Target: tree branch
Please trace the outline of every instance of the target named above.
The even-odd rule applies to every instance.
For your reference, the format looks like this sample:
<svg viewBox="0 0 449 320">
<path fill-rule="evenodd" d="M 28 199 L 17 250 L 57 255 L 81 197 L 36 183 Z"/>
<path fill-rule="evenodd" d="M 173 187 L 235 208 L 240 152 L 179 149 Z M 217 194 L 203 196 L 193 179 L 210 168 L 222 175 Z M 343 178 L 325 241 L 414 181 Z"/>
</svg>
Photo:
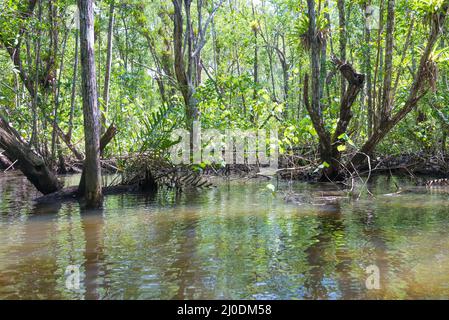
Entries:
<svg viewBox="0 0 449 320">
<path fill-rule="evenodd" d="M 200 40 L 199 44 L 197 46 L 192 54 L 192 57 L 195 57 L 200 53 L 206 42 L 205 35 L 206 30 L 207 32 L 208 27 L 214 16 L 216 12 L 221 6 L 223 4 L 224 0 L 220 0 L 218 4 L 212 11 L 205 23 L 204 28 L 200 28 L 199 32 Z"/>
</svg>

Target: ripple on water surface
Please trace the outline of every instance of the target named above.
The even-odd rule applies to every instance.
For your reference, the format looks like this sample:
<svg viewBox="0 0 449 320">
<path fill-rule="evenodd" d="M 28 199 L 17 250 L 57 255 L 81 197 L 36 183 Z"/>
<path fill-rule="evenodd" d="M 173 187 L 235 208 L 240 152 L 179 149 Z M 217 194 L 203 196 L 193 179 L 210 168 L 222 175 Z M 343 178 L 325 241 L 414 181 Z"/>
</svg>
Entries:
<svg viewBox="0 0 449 320">
<path fill-rule="evenodd" d="M 359 201 L 343 199 L 326 203 L 315 196 L 329 190 L 329 186 L 295 183 L 291 186 L 281 183 L 277 186 L 279 192 L 275 197 L 266 187 L 266 182 L 222 183 L 215 188 L 178 194 L 164 190 L 154 195 L 131 194 L 107 196 L 102 211 L 81 212 L 77 203 L 35 205 L 32 200 L 38 195 L 24 178 L 16 174 L 0 175 L 0 294 L 0 298 L 139 299 L 197 299 L 201 298 L 274 299 L 449 298 L 449 195 L 442 193 L 430 193 L 417 189 L 402 194 L 382 195 L 392 192 L 391 183 L 379 177 L 370 187 L 377 197 L 362 197 Z M 82 284 L 77 292 L 66 289 L 66 270 L 67 266 L 79 266 Z M 380 290 L 367 290 L 365 283 L 367 277 L 365 267 L 376 265 L 380 272 Z M 301 201 L 285 201 L 285 195 L 294 192 Z M 66 179 L 66 185 L 76 184 L 78 176 Z"/>
</svg>

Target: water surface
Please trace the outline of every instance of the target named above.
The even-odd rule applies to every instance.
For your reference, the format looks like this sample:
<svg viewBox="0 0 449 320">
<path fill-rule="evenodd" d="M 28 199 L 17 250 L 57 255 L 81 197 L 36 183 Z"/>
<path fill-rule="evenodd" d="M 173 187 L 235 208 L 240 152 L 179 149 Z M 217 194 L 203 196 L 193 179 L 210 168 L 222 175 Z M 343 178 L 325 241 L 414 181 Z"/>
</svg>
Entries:
<svg viewBox="0 0 449 320">
<path fill-rule="evenodd" d="M 266 187 L 267 181 L 243 181 L 220 184 L 215 188 L 178 194 L 164 190 L 153 196 L 132 194 L 107 196 L 102 211 L 81 211 L 77 202 L 37 206 L 32 199 L 39 195 L 24 178 L 18 174 L 0 174 L 0 299 L 285 299 L 396 299 L 449 298 L 449 195 L 441 192 L 426 193 L 424 189 L 397 195 L 382 195 L 394 191 L 392 179 L 382 177 L 369 187 L 376 197 L 362 197 L 359 201 L 346 199 L 330 202 L 314 201 L 315 192 L 331 188 L 323 185 L 292 184 L 271 182 L 280 190 L 275 196 Z M 368 290 L 365 283 L 368 276 L 365 268 L 371 265 L 378 266 L 380 273 L 380 290 Z M 67 266 L 79 266 L 81 281 L 79 290 L 66 289 Z M 286 192 L 307 195 L 303 203 L 286 202 L 283 197 Z M 79 177 L 69 177 L 65 184 L 74 184 Z"/>
</svg>

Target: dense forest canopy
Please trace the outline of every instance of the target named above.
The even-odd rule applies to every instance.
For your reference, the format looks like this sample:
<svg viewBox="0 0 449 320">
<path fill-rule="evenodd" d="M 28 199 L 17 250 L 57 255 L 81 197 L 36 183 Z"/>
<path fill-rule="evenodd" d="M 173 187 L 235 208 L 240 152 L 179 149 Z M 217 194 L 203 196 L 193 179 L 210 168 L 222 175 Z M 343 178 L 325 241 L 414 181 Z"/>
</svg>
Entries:
<svg viewBox="0 0 449 320">
<path fill-rule="evenodd" d="M 307 155 L 296 160 L 303 165 L 311 163 L 329 178 L 335 178 L 376 155 L 394 155 L 406 152 L 445 153 L 449 123 L 448 38 L 446 17 L 449 0 L 301 0 L 193 0 L 153 1 L 131 0 L 124 1 L 105 0 L 93 2 L 93 40 L 94 66 L 96 102 L 100 111 L 99 122 L 103 143 L 102 158 L 121 157 L 148 151 L 161 153 L 171 145 L 170 132 L 178 128 L 191 128 L 193 121 L 199 120 L 204 128 L 227 129 L 278 128 L 282 154 Z M 65 159 L 84 160 L 86 131 L 83 113 L 83 78 L 85 74 L 81 33 L 86 19 L 80 18 L 78 6 L 90 1 L 55 0 L 1 0 L 0 6 L 0 112 L 2 123 L 43 159 L 50 170 L 63 167 Z M 0 145 L 8 151 L 4 140 Z"/>
</svg>

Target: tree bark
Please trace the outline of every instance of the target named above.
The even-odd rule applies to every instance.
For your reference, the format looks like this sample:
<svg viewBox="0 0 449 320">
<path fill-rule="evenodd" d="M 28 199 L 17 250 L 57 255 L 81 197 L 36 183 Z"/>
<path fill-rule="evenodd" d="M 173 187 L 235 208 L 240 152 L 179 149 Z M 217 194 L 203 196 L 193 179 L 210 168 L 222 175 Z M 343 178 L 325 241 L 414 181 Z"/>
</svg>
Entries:
<svg viewBox="0 0 449 320">
<path fill-rule="evenodd" d="M 433 80 L 436 75 L 431 73 L 429 67 L 432 63 L 429 59 L 433 49 L 442 31 L 442 27 L 446 21 L 449 5 L 449 0 L 446 0 L 441 8 L 441 12 L 433 14 L 431 18 L 431 29 L 427 44 L 420 59 L 419 67 L 416 73 L 406 101 L 402 108 L 388 119 L 380 123 L 371 137 L 366 142 L 359 151 L 350 161 L 350 168 L 356 167 L 364 162 L 367 154 L 371 154 L 380 141 L 409 113 L 413 110 L 421 99 L 425 96 L 432 84 Z"/>
<path fill-rule="evenodd" d="M 80 195 L 84 195 L 86 203 L 86 207 L 93 208 L 100 207 L 102 202 L 101 170 L 100 163 L 100 116 L 97 101 L 97 93 L 94 48 L 94 23 L 93 0 L 78 0 L 78 4 L 80 19 L 80 49 L 81 54 L 83 111 L 84 117 L 85 153 L 85 162 L 83 170 L 85 177 L 85 183 L 80 183 L 79 188 Z"/>
<path fill-rule="evenodd" d="M 73 120 L 75 111 L 76 89 L 77 82 L 78 62 L 78 57 L 79 36 L 78 29 L 75 33 L 75 44 L 74 63 L 73 68 L 72 89 L 71 94 L 70 111 L 67 137 L 69 141 L 71 140 L 73 129 Z"/>
<path fill-rule="evenodd" d="M 331 146 L 330 135 L 325 127 L 322 112 L 322 108 L 320 100 L 321 96 L 320 79 L 320 57 L 321 49 L 318 37 L 317 23 L 317 19 L 314 0 L 307 0 L 308 7 L 309 25 L 308 35 L 309 39 L 310 47 L 311 80 L 311 87 L 312 97 L 310 102 L 308 97 L 309 85 L 308 86 L 309 78 L 306 73 L 304 88 L 304 101 L 307 109 L 319 138 L 319 146 L 320 156 L 323 162 L 331 163 L 332 159 L 331 154 Z"/>
<path fill-rule="evenodd" d="M 254 2 L 253 1 L 251 2 L 252 6 L 252 11 L 254 22 L 256 22 L 257 24 L 253 26 L 254 49 L 254 53 L 253 74 L 253 81 L 255 89 L 254 88 L 253 99 L 257 101 L 257 88 L 259 80 L 258 73 L 259 68 L 258 61 L 259 53 L 258 55 L 258 22 L 254 19 L 256 19 L 255 14 Z M 253 118 L 254 114 L 250 116 Z"/>
<path fill-rule="evenodd" d="M 382 99 L 381 106 L 381 123 L 390 117 L 391 105 L 392 98 L 391 95 L 392 84 L 393 62 L 394 31 L 395 17 L 395 0 L 388 0 L 387 15 L 386 41 L 385 56 L 385 65 L 384 78 Z"/>
<path fill-rule="evenodd" d="M 106 120 L 109 104 L 110 83 L 112 60 L 113 33 L 114 19 L 114 13 L 115 5 L 114 1 L 111 1 L 109 15 L 108 35 L 107 42 L 107 57 L 105 75 L 104 85 L 103 92 L 103 101 L 104 109 L 101 117 L 102 121 L 101 131 L 104 132 L 106 127 Z"/>
<path fill-rule="evenodd" d="M 344 63 L 346 60 L 346 50 L 347 44 L 346 23 L 345 4 L 344 0 L 338 0 L 337 3 L 338 10 L 339 16 L 339 44 L 340 54 L 340 58 Z M 341 76 L 341 98 L 342 100 L 345 93 L 346 87 L 346 85 L 345 80 L 343 76 Z"/>
<path fill-rule="evenodd" d="M 1 170 L 5 170 L 10 167 L 12 166 L 12 162 L 4 155 L 4 150 L 0 150 L 0 168 Z"/>
<path fill-rule="evenodd" d="M 39 27 L 37 34 L 37 37 L 35 49 L 36 53 L 35 62 L 35 78 L 34 89 L 32 84 L 28 84 L 26 73 L 22 75 L 22 70 L 20 73 L 22 76 L 22 80 L 27 88 L 29 92 L 32 99 L 32 109 L 33 117 L 32 132 L 30 142 L 30 146 L 37 146 L 37 140 L 38 140 L 37 136 L 38 116 L 38 93 L 39 89 L 38 85 L 39 81 L 39 64 L 40 60 L 41 40 L 41 31 Z M 39 23 L 41 23 L 42 15 L 42 5 L 40 0 L 39 0 L 38 7 L 38 17 Z"/>
<path fill-rule="evenodd" d="M 364 85 L 365 75 L 357 73 L 352 66 L 343 60 L 332 56 L 332 61 L 340 72 L 343 79 L 348 83 L 344 85 L 345 90 L 341 97 L 340 106 L 340 114 L 336 129 L 332 135 L 326 128 L 322 112 L 322 107 L 320 99 L 320 92 L 322 89 L 320 86 L 320 40 L 317 35 L 316 14 L 314 0 L 308 0 L 309 32 L 309 41 L 311 50 L 310 54 L 312 81 L 312 98 L 309 102 L 309 77 L 306 73 L 304 84 L 304 102 L 319 139 L 319 148 L 321 160 L 329 165 L 323 170 L 323 175 L 321 180 L 332 180 L 340 177 L 340 165 L 341 153 L 338 147 L 346 142 L 340 138 L 347 130 L 352 117 L 352 113 L 351 109 L 356 98 Z"/>
<path fill-rule="evenodd" d="M 187 125 L 189 129 L 191 128 L 195 117 L 195 112 L 193 104 L 193 86 L 186 72 L 186 68 L 184 60 L 183 47 L 183 29 L 182 0 L 173 0 L 174 10 L 174 15 L 173 19 L 174 23 L 174 33 L 173 37 L 174 55 L 174 60 L 175 72 L 178 83 L 178 87 L 182 94 L 186 108 Z M 191 48 L 187 55 L 192 56 Z M 186 3 L 186 8 L 191 8 Z"/>
<path fill-rule="evenodd" d="M 367 9 L 371 2 L 367 2 L 363 7 L 366 16 L 365 23 L 365 41 L 364 64 L 364 70 L 366 77 L 366 89 L 367 111 L 367 115 L 368 119 L 367 124 L 367 130 L 368 136 L 371 136 L 373 131 L 375 112 L 373 104 L 372 74 L 371 55 L 371 32 L 370 27 L 368 24 L 368 20 Z"/>
<path fill-rule="evenodd" d="M 173 42 L 174 66 L 177 83 L 184 100 L 186 111 L 186 118 L 187 126 L 191 131 L 193 127 L 193 122 L 199 118 L 198 102 L 194 95 L 196 88 L 201 83 L 201 51 L 206 42 L 205 34 L 211 21 L 219 8 L 225 0 L 220 0 L 218 4 L 213 8 L 204 25 L 202 25 L 202 16 L 201 12 L 202 2 L 198 2 L 197 12 L 198 16 L 198 29 L 196 33 L 192 28 L 191 11 L 191 6 L 192 0 L 172 0 L 174 9 L 173 20 Z M 183 16 L 183 6 L 185 13 L 186 20 L 185 24 L 186 28 L 183 32 L 184 21 Z M 186 55 L 187 61 L 184 60 Z"/>
<path fill-rule="evenodd" d="M 52 173 L 46 165 L 43 159 L 35 153 L 32 150 L 18 135 L 10 126 L 6 120 L 0 117 L 0 146 L 5 150 L 4 155 L 12 162 L 16 161 L 19 168 L 27 178 L 37 189 L 39 191 L 45 195 L 59 190 L 62 186 L 55 175 Z"/>
</svg>

